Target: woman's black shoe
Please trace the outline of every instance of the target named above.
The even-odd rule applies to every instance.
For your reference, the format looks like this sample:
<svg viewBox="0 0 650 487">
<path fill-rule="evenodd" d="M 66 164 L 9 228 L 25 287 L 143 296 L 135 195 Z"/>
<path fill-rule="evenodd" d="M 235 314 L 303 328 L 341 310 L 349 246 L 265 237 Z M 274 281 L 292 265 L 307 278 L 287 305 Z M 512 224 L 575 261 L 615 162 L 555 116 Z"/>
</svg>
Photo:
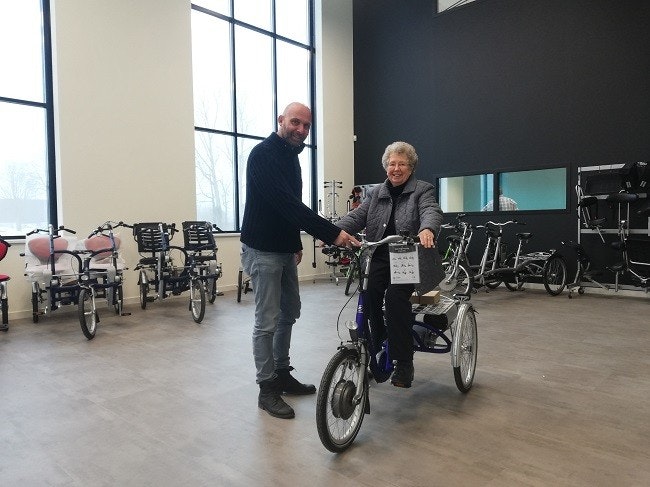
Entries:
<svg viewBox="0 0 650 487">
<path fill-rule="evenodd" d="M 398 361 L 395 366 L 394 371 L 391 377 L 391 382 L 394 386 L 398 387 L 407 388 L 411 387 L 412 382 L 414 377 L 414 369 L 412 361 Z"/>
</svg>

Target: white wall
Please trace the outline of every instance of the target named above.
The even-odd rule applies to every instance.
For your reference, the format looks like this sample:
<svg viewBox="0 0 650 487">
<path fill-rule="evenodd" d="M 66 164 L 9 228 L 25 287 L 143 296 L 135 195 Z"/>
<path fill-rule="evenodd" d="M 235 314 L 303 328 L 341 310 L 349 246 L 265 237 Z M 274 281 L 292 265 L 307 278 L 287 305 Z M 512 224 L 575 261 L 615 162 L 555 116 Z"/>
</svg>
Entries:
<svg viewBox="0 0 650 487">
<path fill-rule="evenodd" d="M 57 155 L 60 222 L 84 236 L 105 220 L 181 222 L 195 218 L 194 140 L 192 90 L 190 0 L 52 0 L 54 56 L 56 149 Z M 352 8 L 350 0 L 326 0 L 322 9 L 317 7 L 317 30 L 323 34 L 317 46 L 320 57 L 317 84 L 320 109 L 317 113 L 320 189 L 324 178 L 344 181 L 338 212 L 344 212 L 348 191 L 353 186 L 352 46 Z M 31 315 L 30 288 L 23 274 L 22 243 L 14 243 L 3 263 L 3 272 L 9 274 L 10 320 Z M 219 280 L 219 290 L 235 289 L 239 264 L 239 235 L 219 237 L 219 256 L 224 268 L 224 277 Z M 310 265 L 314 257 L 311 237 L 304 236 L 305 255 L 300 270 L 301 280 L 328 275 L 322 254 L 318 250 L 316 270 Z M 137 274 L 129 269 L 126 273 L 125 295 L 128 303 L 137 301 Z M 138 258 L 130 233 L 122 231 L 126 259 L 131 270 Z"/>
</svg>

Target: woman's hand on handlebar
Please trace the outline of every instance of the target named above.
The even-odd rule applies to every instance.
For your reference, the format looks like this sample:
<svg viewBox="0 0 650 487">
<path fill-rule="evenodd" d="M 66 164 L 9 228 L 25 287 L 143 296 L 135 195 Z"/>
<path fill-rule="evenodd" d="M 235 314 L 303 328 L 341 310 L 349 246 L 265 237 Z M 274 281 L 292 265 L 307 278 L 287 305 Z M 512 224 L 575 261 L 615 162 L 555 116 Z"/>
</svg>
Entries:
<svg viewBox="0 0 650 487">
<path fill-rule="evenodd" d="M 435 237 L 433 232 L 429 229 L 425 227 L 418 235 L 420 243 L 423 247 L 427 248 L 431 248 L 435 246 Z"/>
</svg>

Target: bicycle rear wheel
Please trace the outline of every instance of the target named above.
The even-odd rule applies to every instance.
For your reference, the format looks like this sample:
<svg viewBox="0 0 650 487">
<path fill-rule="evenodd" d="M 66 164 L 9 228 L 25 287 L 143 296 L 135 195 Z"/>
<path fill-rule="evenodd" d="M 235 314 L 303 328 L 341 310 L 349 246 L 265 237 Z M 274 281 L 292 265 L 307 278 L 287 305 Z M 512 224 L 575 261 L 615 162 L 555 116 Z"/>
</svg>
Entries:
<svg viewBox="0 0 650 487">
<path fill-rule="evenodd" d="M 78 300 L 78 315 L 82 331 L 85 337 L 89 340 L 93 339 L 95 336 L 97 324 L 99 322 L 96 309 L 96 305 L 94 297 L 92 293 L 89 289 L 81 289 Z"/>
<path fill-rule="evenodd" d="M 360 429 L 368 403 L 368 383 L 365 371 L 359 371 L 360 367 L 365 367 L 360 361 L 359 352 L 355 349 L 342 348 L 331 359 L 326 368 L 319 387 L 316 406 L 316 420 L 319 437 L 323 445 L 330 451 L 337 453 L 344 451 L 352 444 Z M 354 399 L 361 375 L 363 381 L 361 398 L 357 403 Z"/>
<path fill-rule="evenodd" d="M 511 291 L 517 291 L 523 288 L 524 281 L 519 274 L 515 273 L 512 277 L 508 277 L 504 278 L 503 282 L 506 288 Z M 515 256 L 513 255 L 506 260 L 506 268 L 515 268 Z"/>
<path fill-rule="evenodd" d="M 456 385 L 460 392 L 465 393 L 471 389 L 475 373 L 478 341 L 475 312 L 471 305 L 464 303 L 460 305 L 457 316 L 452 341 L 452 366 Z"/>
<path fill-rule="evenodd" d="M 567 268 L 566 263 L 563 258 L 558 255 L 552 255 L 546 262 L 543 269 L 543 281 L 545 289 L 550 295 L 555 296 L 561 294 L 566 285 L 567 273 Z"/>
</svg>

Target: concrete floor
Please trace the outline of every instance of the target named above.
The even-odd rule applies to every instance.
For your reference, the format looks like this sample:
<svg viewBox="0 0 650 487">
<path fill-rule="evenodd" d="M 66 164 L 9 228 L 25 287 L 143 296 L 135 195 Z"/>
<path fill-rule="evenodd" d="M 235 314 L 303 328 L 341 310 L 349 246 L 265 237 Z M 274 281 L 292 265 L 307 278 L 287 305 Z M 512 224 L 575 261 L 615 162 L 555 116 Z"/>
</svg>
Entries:
<svg viewBox="0 0 650 487">
<path fill-rule="evenodd" d="M 650 486 L 650 300 L 646 294 L 633 297 L 586 295 L 569 300 L 565 294 L 555 298 L 536 290 L 511 293 L 502 288 L 472 297 L 478 313 L 479 355 L 474 387 L 466 396 L 457 391 L 448 355 L 415 355 L 416 378 L 411 390 L 397 389 L 387 383 L 370 385 L 371 414 L 366 417 L 354 445 L 342 455 L 331 454 L 320 444 L 315 425 L 315 396 L 287 398 L 296 411 L 295 420 L 279 420 L 258 409 L 251 348 L 253 295 L 247 294 L 239 305 L 231 291 L 209 306 L 201 326 L 192 322 L 184 296 L 150 304 L 145 312 L 136 304 L 126 306 L 131 316 L 117 317 L 103 307 L 96 339 L 87 342 L 80 329 L 74 308 L 60 309 L 36 325 L 27 320 L 11 322 L 9 331 L 0 335 L 0 484 L 4 486 L 425 486 L 451 484 L 465 486 Z M 346 299 L 342 287 L 323 281 L 302 283 L 303 315 L 294 329 L 292 361 L 299 379 L 317 384 L 338 343 L 335 321 Z M 354 302 L 342 313 L 345 320 L 354 316 Z"/>
</svg>

